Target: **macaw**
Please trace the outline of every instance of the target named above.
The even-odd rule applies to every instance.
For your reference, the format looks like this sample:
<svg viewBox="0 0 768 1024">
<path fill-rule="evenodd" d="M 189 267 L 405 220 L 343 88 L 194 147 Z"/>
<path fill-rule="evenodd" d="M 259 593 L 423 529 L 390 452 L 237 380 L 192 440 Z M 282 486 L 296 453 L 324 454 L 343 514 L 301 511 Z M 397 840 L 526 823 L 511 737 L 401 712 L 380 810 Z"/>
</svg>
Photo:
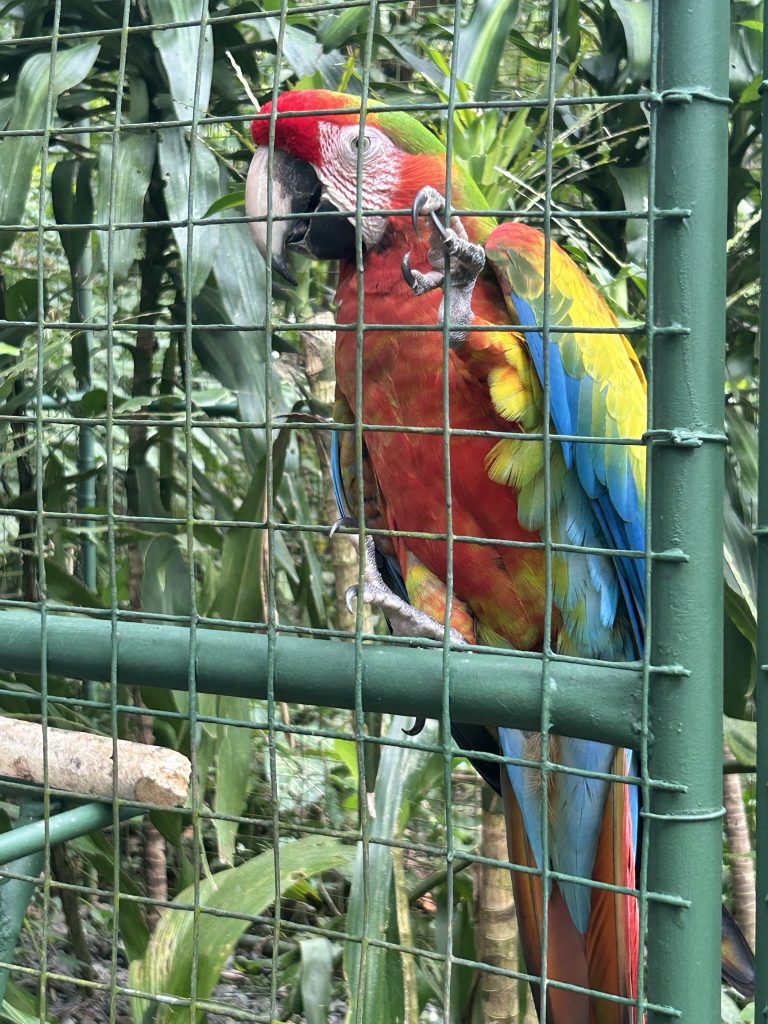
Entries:
<svg viewBox="0 0 768 1024">
<path fill-rule="evenodd" d="M 278 96 L 273 153 L 269 154 L 270 119 L 266 115 L 251 124 L 255 150 L 246 185 L 246 208 L 255 242 L 274 268 L 290 281 L 287 250 L 339 262 L 336 361 L 338 418 L 391 429 L 364 431 L 364 465 L 356 467 L 351 433 L 336 434 L 333 463 L 337 497 L 343 516 L 357 509 L 356 473 L 362 472 L 366 526 L 398 532 L 367 541 L 365 598 L 381 606 L 396 632 L 441 638 L 446 618 L 446 473 L 443 402 L 446 373 L 449 402 L 452 529 L 455 538 L 480 537 L 484 542 L 453 541 L 453 589 L 449 620 L 454 641 L 540 652 L 546 643 L 560 655 L 630 662 L 642 656 L 645 619 L 645 452 L 637 442 L 646 430 L 646 382 L 640 362 L 606 302 L 564 249 L 528 223 L 496 222 L 474 180 L 456 163 L 448 177 L 444 145 L 407 113 L 379 111 L 371 104 L 361 129 L 359 98 L 311 89 Z M 603 883 L 634 890 L 639 819 L 637 787 L 615 779 L 637 775 L 636 754 L 598 742 L 551 735 L 545 750 L 541 736 L 516 729 L 454 726 L 454 738 L 466 749 L 504 754 L 510 762 L 476 760 L 479 771 L 503 796 L 513 874 L 515 902 L 525 966 L 541 1017 L 551 1024 L 628 1024 L 636 1020 L 639 929 L 636 896 L 600 887 Z M 361 409 L 357 410 L 358 247 L 363 255 L 362 300 L 363 332 Z M 545 1015 L 542 1010 L 543 907 L 548 906 Z M 355 237 L 358 165 L 362 166 L 360 240 Z M 545 754 L 551 765 L 545 794 L 538 765 Z M 551 877 L 545 894 L 541 876 L 546 850 Z M 444 363 L 444 320 L 449 323 L 448 356 Z M 548 569 L 543 539 L 553 545 Z M 547 415 L 552 440 L 542 440 Z M 433 428 L 432 432 L 408 433 L 408 427 Z M 481 211 L 460 218 L 452 210 Z"/>
</svg>

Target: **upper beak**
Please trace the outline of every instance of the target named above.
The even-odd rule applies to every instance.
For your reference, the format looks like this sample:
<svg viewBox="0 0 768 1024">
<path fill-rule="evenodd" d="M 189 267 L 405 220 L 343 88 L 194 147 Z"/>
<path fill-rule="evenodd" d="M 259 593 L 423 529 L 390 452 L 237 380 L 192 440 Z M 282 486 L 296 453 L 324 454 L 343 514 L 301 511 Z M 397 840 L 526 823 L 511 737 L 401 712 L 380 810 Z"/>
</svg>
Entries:
<svg viewBox="0 0 768 1024">
<path fill-rule="evenodd" d="M 287 263 L 287 250 L 292 249 L 314 259 L 343 259 L 353 257 L 355 252 L 355 229 L 348 217 L 338 212 L 336 207 L 322 193 L 321 182 L 311 164 L 295 158 L 283 150 L 274 149 L 271 182 L 268 173 L 268 147 L 259 147 L 254 153 L 246 180 L 245 207 L 247 216 L 265 218 L 249 222 L 249 228 L 264 259 L 270 258 L 272 267 L 293 284 L 297 283 Z M 315 218 L 294 217 L 288 220 L 275 219 L 290 214 L 313 214 L 323 214 Z M 271 214 L 271 244 L 267 252 L 267 211 Z"/>
<path fill-rule="evenodd" d="M 296 159 L 283 150 L 275 149 L 273 154 L 271 183 L 268 172 L 268 147 L 258 147 L 254 153 L 247 176 L 245 194 L 245 209 L 248 216 L 266 218 L 269 211 L 274 219 L 288 214 L 308 212 L 316 207 L 320 193 L 320 183 L 315 171 L 309 163 Z M 272 267 L 295 286 L 296 281 L 286 262 L 286 245 L 297 224 L 295 220 L 272 219 L 271 224 L 271 236 L 270 255 Z M 262 257 L 267 260 L 267 235 L 268 221 L 250 221 L 248 225 Z"/>
</svg>

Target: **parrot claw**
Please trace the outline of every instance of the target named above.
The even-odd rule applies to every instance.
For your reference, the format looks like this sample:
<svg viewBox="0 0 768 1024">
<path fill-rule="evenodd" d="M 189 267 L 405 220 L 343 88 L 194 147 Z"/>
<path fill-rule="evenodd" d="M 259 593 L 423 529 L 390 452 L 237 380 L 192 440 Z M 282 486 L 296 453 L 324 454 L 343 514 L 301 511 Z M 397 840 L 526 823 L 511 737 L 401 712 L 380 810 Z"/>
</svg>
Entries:
<svg viewBox="0 0 768 1024">
<path fill-rule="evenodd" d="M 451 227 L 445 227 L 438 214 L 445 211 L 445 198 L 432 186 L 425 186 L 415 196 L 412 207 L 412 222 L 416 236 L 420 238 L 419 219 L 422 215 L 429 216 L 431 221 L 430 244 L 428 259 L 432 268 L 427 274 L 413 269 L 410 264 L 410 254 L 406 253 L 402 263 L 403 278 L 414 293 L 419 296 L 444 285 L 446 272 L 450 280 L 450 294 L 448 315 L 451 325 L 451 344 L 460 345 L 466 341 L 467 333 L 461 326 L 469 326 L 474 318 L 471 304 L 475 283 L 485 264 L 485 253 L 483 247 L 471 242 L 461 221 L 457 216 L 451 216 Z"/>
<path fill-rule="evenodd" d="M 354 517 L 348 516 L 342 516 L 335 521 L 330 527 L 329 538 L 333 538 L 339 529 L 344 528 L 351 528 L 355 529 L 359 526 L 358 522 Z"/>
<path fill-rule="evenodd" d="M 410 728 L 401 730 L 405 735 L 412 736 L 418 736 L 423 730 L 426 723 L 426 718 L 420 717 L 414 719 L 414 723 Z"/>
<path fill-rule="evenodd" d="M 445 636 L 445 626 L 428 614 L 414 607 L 394 593 L 383 580 L 376 563 L 376 551 L 373 539 L 368 536 L 365 540 L 364 584 L 362 589 L 356 584 L 349 587 L 345 593 L 345 604 L 351 615 L 353 611 L 353 603 L 361 600 L 377 607 L 386 617 L 393 635 L 418 639 L 428 639 L 443 641 Z M 464 645 L 465 640 L 460 631 L 450 628 L 450 638 L 452 643 Z"/>
<path fill-rule="evenodd" d="M 344 599 L 346 608 L 349 614 L 353 614 L 354 611 L 353 604 L 358 598 L 359 588 L 357 584 L 355 584 L 347 588 Z"/>
<path fill-rule="evenodd" d="M 443 273 L 437 270 L 433 270 L 426 274 L 413 270 L 410 266 L 410 253 L 406 253 L 403 258 L 402 265 L 402 271 L 404 279 L 415 295 L 419 296 L 442 286 L 444 279 Z"/>
</svg>

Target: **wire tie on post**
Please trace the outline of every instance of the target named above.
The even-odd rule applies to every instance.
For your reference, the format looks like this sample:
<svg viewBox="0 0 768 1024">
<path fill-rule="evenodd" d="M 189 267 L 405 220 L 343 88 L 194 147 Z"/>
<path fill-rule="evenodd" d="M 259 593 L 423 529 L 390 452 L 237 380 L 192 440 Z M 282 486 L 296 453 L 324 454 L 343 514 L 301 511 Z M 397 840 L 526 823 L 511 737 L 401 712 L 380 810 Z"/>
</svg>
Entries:
<svg viewBox="0 0 768 1024">
<path fill-rule="evenodd" d="M 691 811 L 667 813 L 657 813 L 640 809 L 639 813 L 641 817 L 652 820 L 667 821 L 671 821 L 683 823 L 696 822 L 705 822 L 720 819 L 725 816 L 725 807 L 721 807 L 713 809 L 701 811 L 691 810 Z"/>
<path fill-rule="evenodd" d="M 671 664 L 669 665 L 649 665 L 648 668 L 649 673 L 657 675 L 662 675 L 680 678 L 685 678 L 690 676 L 690 670 L 680 665 Z"/>
<path fill-rule="evenodd" d="M 667 325 L 660 326 L 652 325 L 648 325 L 648 331 L 653 337 L 660 336 L 685 337 L 690 336 L 690 328 L 678 323 L 674 322 Z"/>
<path fill-rule="evenodd" d="M 677 447 L 694 448 L 700 447 L 706 442 L 727 444 L 728 440 L 724 433 L 690 430 L 686 428 L 678 427 L 679 428 L 647 430 L 642 436 L 643 443 L 650 442 L 669 445 Z"/>
<path fill-rule="evenodd" d="M 732 106 L 730 97 L 718 95 L 709 90 L 696 87 L 682 88 L 668 89 L 650 95 L 645 104 L 649 107 L 667 104 L 689 104 L 695 99 L 719 105 Z"/>
<path fill-rule="evenodd" d="M 686 563 L 690 561 L 689 555 L 681 549 L 668 549 L 663 551 L 650 553 L 650 557 L 656 561 Z"/>
</svg>

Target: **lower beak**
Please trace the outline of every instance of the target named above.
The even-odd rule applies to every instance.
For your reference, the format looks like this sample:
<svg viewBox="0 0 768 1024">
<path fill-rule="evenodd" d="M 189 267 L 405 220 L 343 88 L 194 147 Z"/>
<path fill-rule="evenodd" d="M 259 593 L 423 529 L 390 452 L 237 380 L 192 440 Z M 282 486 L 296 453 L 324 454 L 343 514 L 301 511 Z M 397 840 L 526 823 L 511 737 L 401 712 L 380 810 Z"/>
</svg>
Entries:
<svg viewBox="0 0 768 1024">
<path fill-rule="evenodd" d="M 262 257 L 271 261 L 271 267 L 293 284 L 297 283 L 287 263 L 287 250 L 291 249 L 314 259 L 345 259 L 355 256 L 355 229 L 347 217 L 337 211 L 330 201 L 322 196 L 321 183 L 312 165 L 278 149 L 274 150 L 270 181 L 267 147 L 259 147 L 254 153 L 246 180 L 245 207 L 247 216 L 261 218 L 249 222 L 249 227 Z M 316 214 L 318 217 L 279 219 L 289 214 Z M 268 223 L 272 223 L 269 251 L 267 245 Z"/>
</svg>

